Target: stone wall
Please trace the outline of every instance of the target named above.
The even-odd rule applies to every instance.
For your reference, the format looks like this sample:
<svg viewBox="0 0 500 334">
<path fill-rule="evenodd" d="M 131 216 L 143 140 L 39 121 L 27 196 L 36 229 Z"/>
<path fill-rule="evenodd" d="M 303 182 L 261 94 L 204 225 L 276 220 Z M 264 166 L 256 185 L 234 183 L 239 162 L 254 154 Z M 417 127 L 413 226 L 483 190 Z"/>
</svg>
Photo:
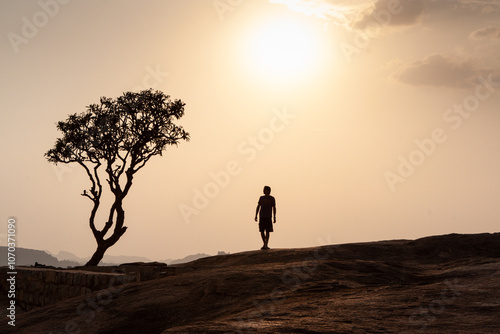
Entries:
<svg viewBox="0 0 500 334">
<path fill-rule="evenodd" d="M 30 310 L 34 308 L 51 304 L 63 300 L 92 293 L 99 290 L 115 287 L 126 283 L 143 281 L 162 277 L 169 274 L 165 264 L 159 265 L 131 264 L 114 267 L 96 267 L 73 269 L 65 269 L 37 267 L 16 267 L 15 283 L 16 289 L 16 304 L 25 310 Z M 0 267 L 0 273 L 1 280 L 0 285 L 4 291 L 9 291 L 8 273 L 7 267 Z"/>
</svg>

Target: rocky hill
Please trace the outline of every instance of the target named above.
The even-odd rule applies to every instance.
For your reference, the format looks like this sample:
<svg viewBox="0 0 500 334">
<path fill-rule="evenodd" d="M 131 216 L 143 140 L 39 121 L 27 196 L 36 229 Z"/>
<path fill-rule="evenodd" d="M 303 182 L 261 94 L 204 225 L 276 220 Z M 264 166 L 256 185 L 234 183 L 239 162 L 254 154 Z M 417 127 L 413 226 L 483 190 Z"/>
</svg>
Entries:
<svg viewBox="0 0 500 334">
<path fill-rule="evenodd" d="M 18 314 L 15 329 L 9 327 L 3 319 L 0 328 L 1 333 L 138 333 L 402 333 L 500 333 L 500 233 L 490 234 L 460 235 L 456 234 L 411 240 L 400 240 L 338 245 L 299 249 L 275 249 L 209 257 L 185 264 L 179 274 L 141 283 L 133 283 Z"/>
</svg>

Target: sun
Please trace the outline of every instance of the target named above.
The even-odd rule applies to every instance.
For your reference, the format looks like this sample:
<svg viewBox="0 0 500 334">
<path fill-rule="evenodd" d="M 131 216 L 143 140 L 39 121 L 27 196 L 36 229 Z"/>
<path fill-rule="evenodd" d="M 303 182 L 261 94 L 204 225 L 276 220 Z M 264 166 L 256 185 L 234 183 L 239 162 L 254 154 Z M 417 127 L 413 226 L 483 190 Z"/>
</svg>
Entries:
<svg viewBox="0 0 500 334">
<path fill-rule="evenodd" d="M 309 66 L 314 59 L 315 50 L 315 46 L 309 32 L 295 22 L 288 20 L 275 21 L 269 22 L 258 29 L 251 44 L 252 53 L 251 56 L 255 61 L 257 65 L 262 67 L 263 70 L 272 72 L 282 75 L 292 72 L 300 71 Z"/>
<path fill-rule="evenodd" d="M 256 75 L 275 82 L 278 81 L 284 83 L 294 78 L 298 79 L 312 70 L 317 66 L 320 52 L 318 38 L 317 39 L 318 32 L 315 28 L 303 20 L 287 17 L 278 17 L 259 22 L 252 31 L 246 49 L 249 69 Z"/>
</svg>

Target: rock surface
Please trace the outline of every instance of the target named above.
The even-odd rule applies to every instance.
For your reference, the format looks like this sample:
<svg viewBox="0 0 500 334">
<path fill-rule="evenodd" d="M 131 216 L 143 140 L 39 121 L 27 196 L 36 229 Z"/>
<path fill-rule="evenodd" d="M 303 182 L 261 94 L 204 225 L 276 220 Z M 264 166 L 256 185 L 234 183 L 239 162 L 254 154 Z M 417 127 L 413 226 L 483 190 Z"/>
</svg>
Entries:
<svg viewBox="0 0 500 334">
<path fill-rule="evenodd" d="M 178 274 L 147 282 L 133 283 L 96 292 L 89 296 L 74 298 L 49 306 L 18 314 L 16 320 L 16 328 L 10 328 L 3 319 L 0 328 L 1 333 L 138 333 L 376 333 L 500 333 L 500 233 L 490 234 L 462 235 L 456 234 L 424 238 L 413 241 L 401 240 L 327 246 L 301 249 L 275 249 L 209 257 L 186 264 Z"/>
</svg>

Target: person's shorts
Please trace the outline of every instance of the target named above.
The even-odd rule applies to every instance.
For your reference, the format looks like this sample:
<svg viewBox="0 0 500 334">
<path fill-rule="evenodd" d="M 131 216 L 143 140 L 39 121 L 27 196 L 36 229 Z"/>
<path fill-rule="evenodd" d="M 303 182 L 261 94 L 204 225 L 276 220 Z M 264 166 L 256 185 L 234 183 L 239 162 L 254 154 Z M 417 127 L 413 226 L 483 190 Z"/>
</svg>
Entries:
<svg viewBox="0 0 500 334">
<path fill-rule="evenodd" d="M 272 217 L 260 217 L 259 220 L 259 231 L 262 232 L 266 231 L 271 232 L 273 232 L 273 228 Z"/>
</svg>

